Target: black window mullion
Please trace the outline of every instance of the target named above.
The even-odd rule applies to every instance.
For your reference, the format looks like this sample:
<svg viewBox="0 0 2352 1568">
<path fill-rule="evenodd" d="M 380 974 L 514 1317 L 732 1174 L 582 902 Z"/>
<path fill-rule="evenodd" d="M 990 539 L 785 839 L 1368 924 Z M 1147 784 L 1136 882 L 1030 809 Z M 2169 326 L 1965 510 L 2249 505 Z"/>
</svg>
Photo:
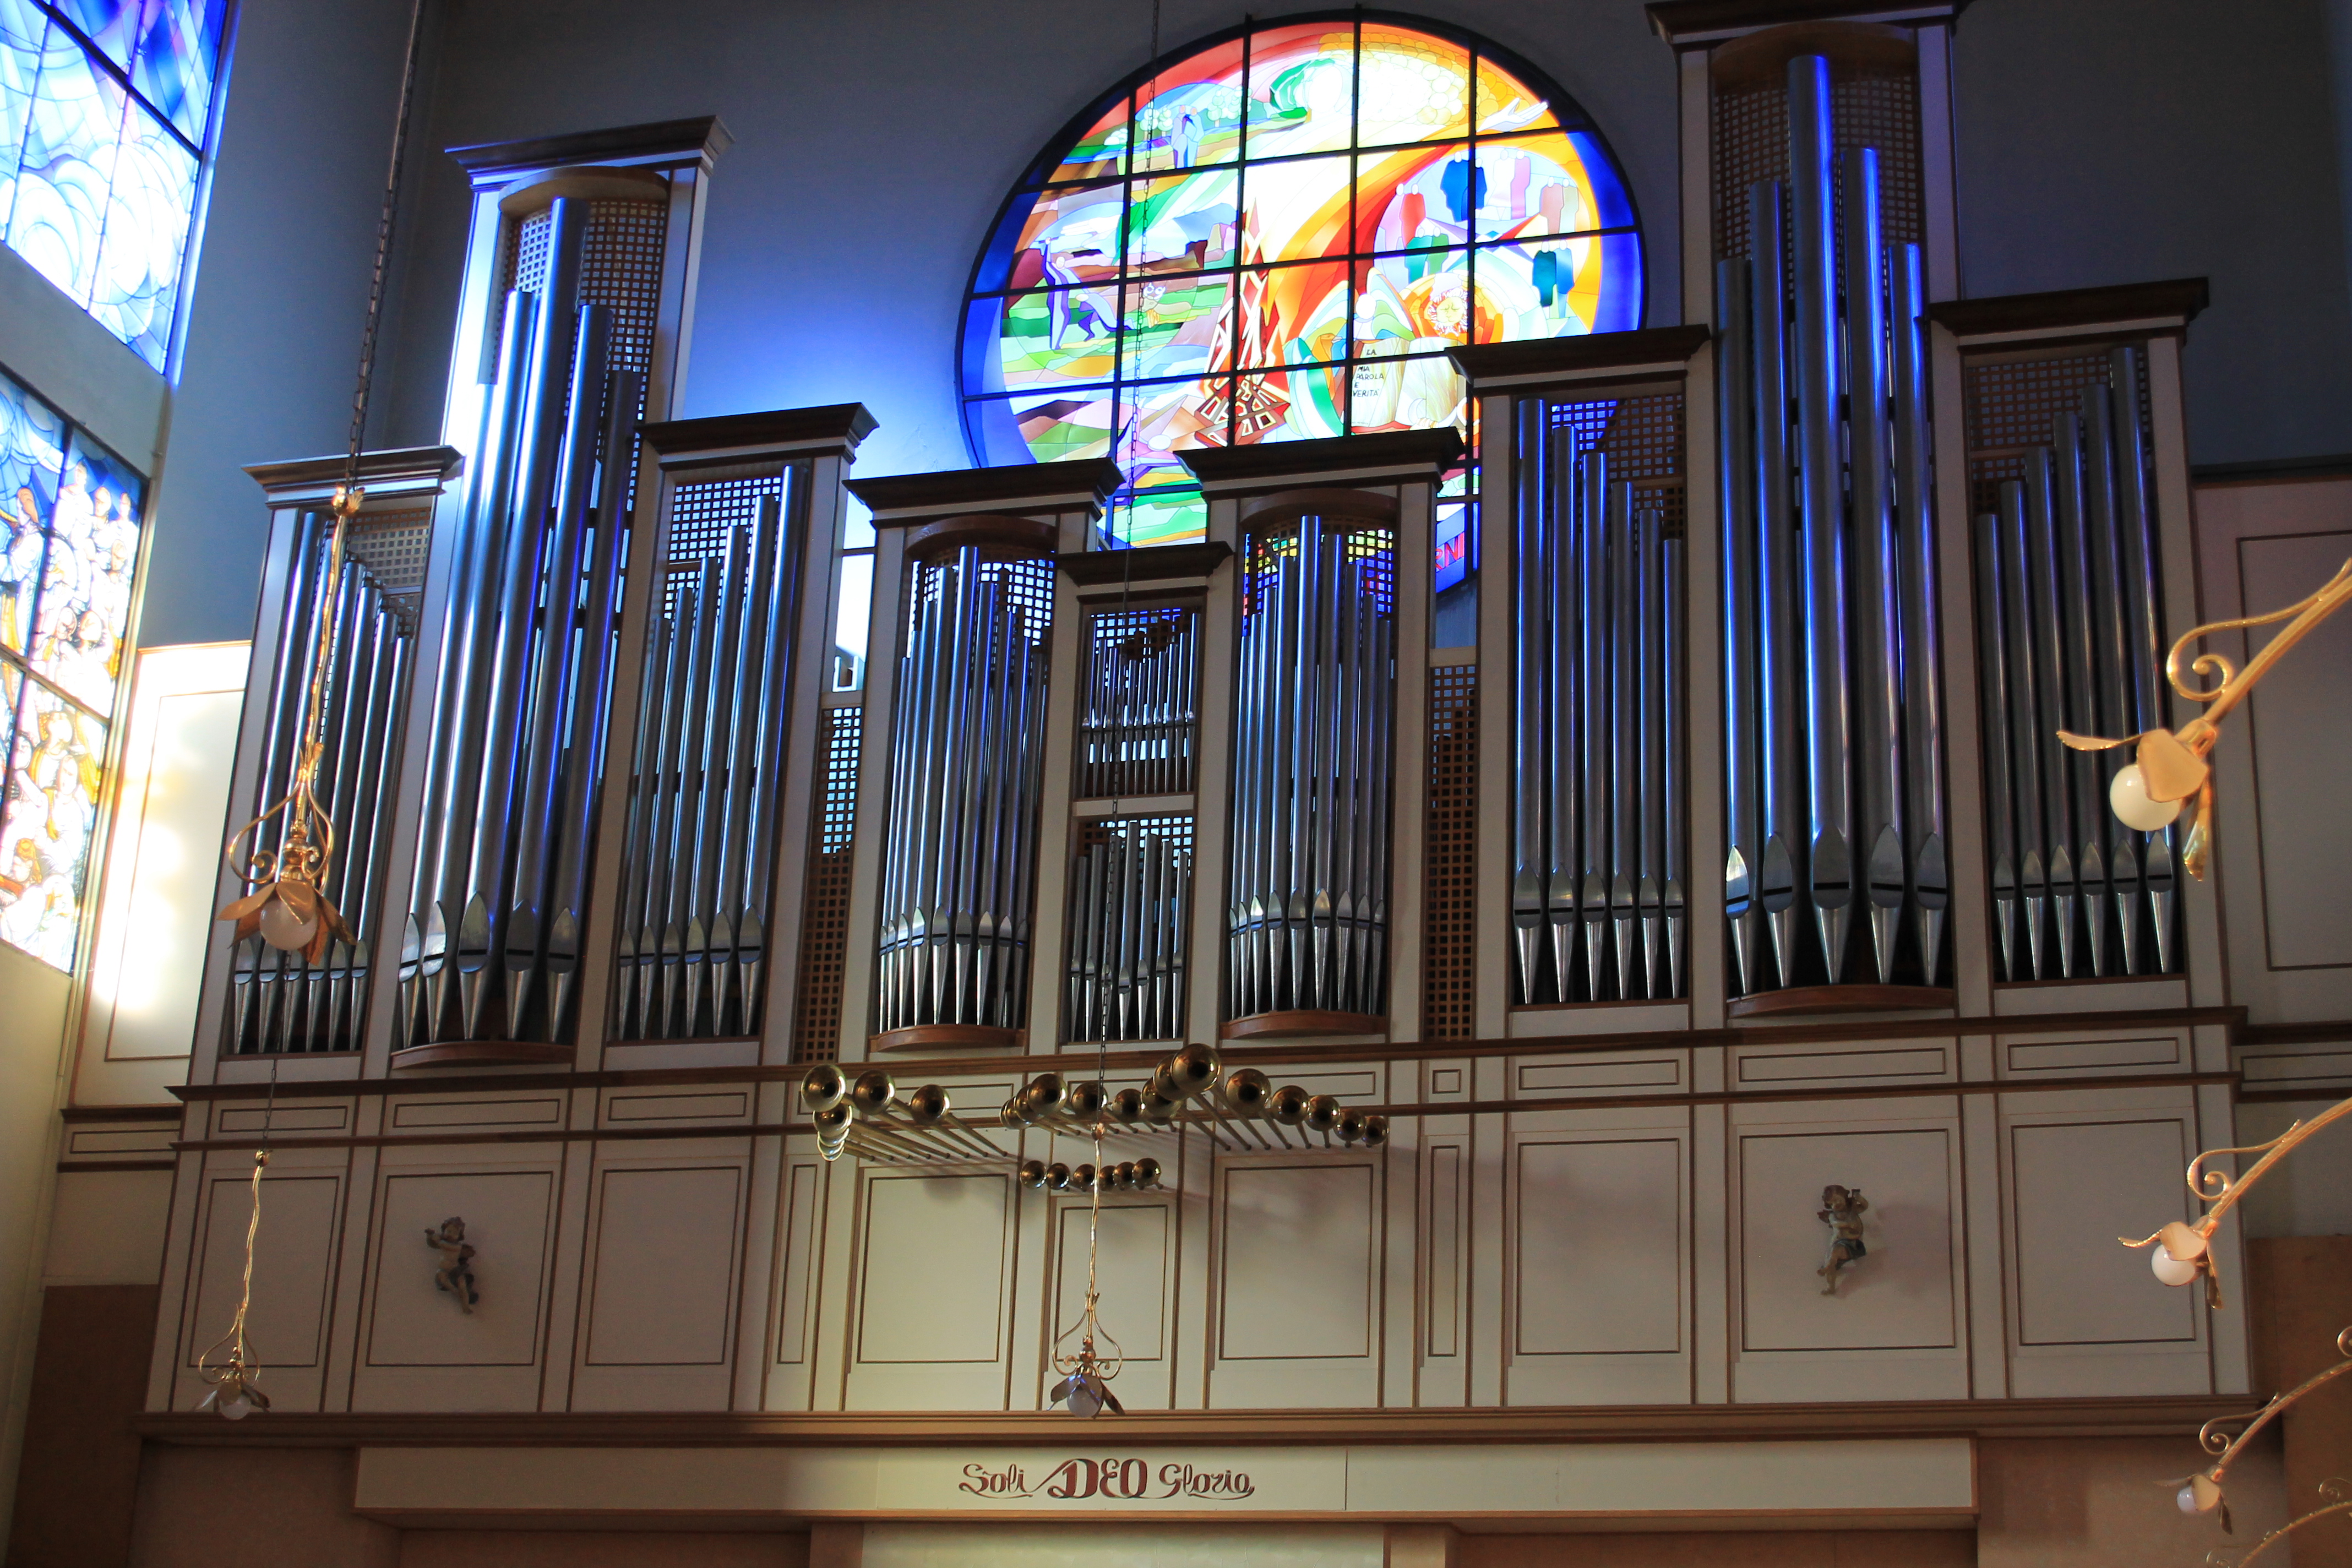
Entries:
<svg viewBox="0 0 2352 1568">
<path fill-rule="evenodd" d="M 156 107 L 133 83 L 127 68 L 119 66 L 83 31 L 44 0 L 40 0 L 39 11 L 53 25 L 62 28 L 81 49 L 89 61 L 113 79 L 134 102 L 143 109 L 199 163 L 205 158 L 204 149 L 183 133 L 172 118 Z M 216 76 L 217 58 L 212 64 Z M 136 39 L 132 45 L 135 58 Z"/>
</svg>

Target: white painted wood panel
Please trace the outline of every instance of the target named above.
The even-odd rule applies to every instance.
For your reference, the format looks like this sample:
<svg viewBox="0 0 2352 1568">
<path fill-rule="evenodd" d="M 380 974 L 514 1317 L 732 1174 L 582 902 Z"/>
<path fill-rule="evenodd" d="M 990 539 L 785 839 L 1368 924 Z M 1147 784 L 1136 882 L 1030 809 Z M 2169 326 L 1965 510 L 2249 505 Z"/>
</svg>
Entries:
<svg viewBox="0 0 2352 1568">
<path fill-rule="evenodd" d="M 852 1409 L 1003 1409 L 1007 1400 L 1013 1253 L 1024 1200 L 1041 1195 L 1017 1192 L 1007 1173 L 993 1169 L 923 1173 L 873 1168 L 861 1172 L 857 1283 L 852 1299 L 845 1405 Z"/>
<path fill-rule="evenodd" d="M 295 1157 L 280 1152 L 262 1184 L 262 1226 L 256 1239 L 252 1300 L 246 1336 L 264 1368 L 260 1385 L 279 1410 L 318 1409 L 342 1184 L 341 1171 L 301 1167 Z M 251 1217 L 250 1165 L 246 1160 L 217 1157 L 205 1174 L 193 1320 L 188 1325 L 174 1407 L 191 1409 L 211 1390 L 194 1372 L 200 1355 L 227 1331 L 241 1294 L 247 1227 Z"/>
<path fill-rule="evenodd" d="M 1223 1408 L 1292 1405 L 1369 1405 L 1378 1400 L 1380 1167 L 1368 1159 L 1328 1156 L 1308 1160 L 1269 1155 L 1224 1161 L 1216 1171 L 1213 1302 L 1216 1340 L 1210 1403 Z"/>
</svg>

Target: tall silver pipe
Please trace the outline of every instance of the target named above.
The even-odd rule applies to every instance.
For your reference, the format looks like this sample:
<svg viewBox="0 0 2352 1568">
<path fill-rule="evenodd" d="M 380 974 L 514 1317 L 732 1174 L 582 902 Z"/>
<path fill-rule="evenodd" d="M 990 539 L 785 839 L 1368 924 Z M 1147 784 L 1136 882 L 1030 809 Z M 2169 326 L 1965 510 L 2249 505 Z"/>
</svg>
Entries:
<svg viewBox="0 0 2352 1568">
<path fill-rule="evenodd" d="M 1664 681 L 1663 637 L 1665 616 L 1663 600 L 1662 512 L 1651 508 L 1636 514 L 1635 594 L 1640 773 L 1635 803 L 1640 815 L 1640 876 L 1635 888 L 1642 931 L 1641 996 L 1663 996 L 1661 974 L 1665 966 L 1664 916 L 1665 817 L 1670 798 L 1665 782 Z M 1629 1000 L 1635 993 L 1627 987 L 1622 993 Z"/>
<path fill-rule="evenodd" d="M 1856 672 L 1855 724 L 1860 784 L 1855 844 L 1864 853 L 1863 869 L 1875 976 L 1881 984 L 1891 983 L 1909 879 L 1901 815 L 1900 626 L 1886 361 L 1886 316 L 1882 281 L 1877 153 L 1865 146 L 1843 154 L 1844 310 L 1847 416 L 1853 512 Z"/>
<path fill-rule="evenodd" d="M 1799 864 L 1806 843 L 1806 809 L 1799 752 L 1801 669 L 1796 608 L 1799 588 L 1793 459 L 1788 436 L 1787 300 L 1783 192 L 1777 181 L 1752 185 L 1749 194 L 1750 262 L 1754 330 L 1751 351 L 1756 462 L 1759 634 L 1757 664 L 1762 852 L 1757 873 L 1757 901 L 1770 936 L 1779 984 L 1793 985 L 1798 973 Z"/>
<path fill-rule="evenodd" d="M 2018 860 L 2019 797 L 2011 778 L 2011 683 L 2006 656 L 2009 626 L 2014 616 L 2006 605 L 2007 581 L 2001 563 L 2003 525 L 2001 517 L 1987 512 L 1977 519 L 1976 538 L 1978 632 L 1986 772 L 1992 911 L 2003 979 L 2022 979 L 2014 950 L 2021 882 Z"/>
<path fill-rule="evenodd" d="M 2104 734 L 2096 709 L 2095 634 L 2091 624 L 2095 591 L 2081 423 L 2070 409 L 2053 416 L 2055 528 L 2053 540 L 2060 586 L 2056 605 L 2064 679 L 2059 689 L 2064 707 L 2061 728 Z M 2107 814 L 2099 788 L 2100 761 L 2095 754 L 2067 750 L 2061 760 L 2067 781 L 2074 832 L 2068 844 L 2074 853 L 2089 973 L 2105 974 L 2105 940 L 2108 887 L 2100 822 Z"/>
<path fill-rule="evenodd" d="M 1792 278 L 1800 513 L 1806 556 L 1803 595 L 1810 843 L 1807 868 L 1807 893 L 1832 984 L 1842 980 L 1853 888 L 1849 777 L 1851 731 L 1846 689 L 1846 587 L 1841 436 L 1836 393 L 1841 382 L 1835 297 L 1831 97 L 1829 62 L 1820 56 L 1800 56 L 1788 68 L 1794 269 Z"/>
<path fill-rule="evenodd" d="M 1514 606 L 1513 845 L 1512 916 L 1517 1001 L 1525 1004 L 1536 1001 L 1538 964 L 1546 922 L 1545 800 L 1539 760 L 1547 755 L 1547 686 L 1551 642 L 1546 600 L 1549 576 L 1547 402 L 1539 396 L 1518 401 L 1515 450 L 1516 603 Z"/>
<path fill-rule="evenodd" d="M 2162 614 L 2153 511 L 2148 490 L 2147 458 L 2140 419 L 2141 351 L 2134 344 L 2112 350 L 2110 363 L 2115 395 L 2119 530 L 2125 562 L 2123 599 L 2127 614 L 2133 697 L 2133 728 L 2138 731 L 2163 725 L 2168 706 L 2159 673 L 2163 660 Z M 2164 973 L 2174 970 L 2172 913 L 2175 893 L 2175 849 L 2171 828 L 2146 836 L 2140 848 L 2142 873 L 2151 917 L 2156 969 Z"/>
<path fill-rule="evenodd" d="M 1685 650 L 1683 542 L 1671 536 L 1660 539 L 1659 635 L 1663 649 L 1661 713 L 1663 844 L 1663 910 L 1666 939 L 1667 995 L 1679 998 L 1687 995 L 1686 795 L 1683 732 L 1685 718 L 1683 706 L 1687 677 Z"/>
<path fill-rule="evenodd" d="M 1606 937 L 1611 901 L 1608 877 L 1611 847 L 1609 746 L 1614 732 L 1609 708 L 1607 508 L 1607 458 L 1596 448 L 1580 458 L 1582 483 L 1580 489 L 1579 673 L 1581 695 L 1581 874 L 1579 904 L 1582 919 L 1588 998 L 1597 1001 L 1605 998 Z"/>
<path fill-rule="evenodd" d="M 1895 499 L 1901 538 L 1899 552 L 1902 602 L 1904 818 L 1916 939 L 1925 984 L 1938 984 L 1950 884 L 1944 815 L 1942 694 L 1938 663 L 1941 643 L 1927 382 L 1924 268 L 1920 247 L 1912 243 L 1892 251 L 1893 348 Z"/>
<path fill-rule="evenodd" d="M 1547 524 L 1543 577 L 1538 579 L 1538 616 L 1549 652 L 1544 714 L 1549 729 L 1549 746 L 1538 753 L 1538 768 L 1549 778 L 1545 852 L 1546 905 L 1555 1000 L 1565 1003 L 1572 999 L 1579 909 L 1576 844 L 1580 817 L 1580 757 L 1584 742 L 1579 696 L 1579 637 L 1572 625 L 1581 546 L 1578 521 L 1579 478 L 1573 428 L 1564 427 L 1543 431 L 1548 481 L 1543 500 Z"/>
<path fill-rule="evenodd" d="M 2042 680 L 2028 563 L 2032 552 L 2026 484 L 2020 480 L 2005 480 L 1999 489 L 2002 517 L 2000 562 L 2002 607 L 2006 615 L 2005 649 L 2009 664 L 2008 708 L 2011 722 L 2010 763 L 2015 790 L 2019 894 L 2023 911 L 2028 970 L 2033 979 L 2043 976 L 2048 908 L 2052 894 L 2049 864 L 2053 842 L 2044 807 L 2044 777 L 2037 708 Z"/>
<path fill-rule="evenodd" d="M 2057 730 L 2067 728 L 2062 580 L 2059 569 L 2053 473 L 2048 448 L 2032 448 L 2025 455 L 2027 542 L 2023 561 L 2028 579 L 2034 650 L 2035 743 L 2039 755 L 2049 853 L 2048 869 L 2057 975 L 2074 974 L 2078 887 L 2074 847 L 2077 844 L 2067 753 L 2056 738 Z"/>
<path fill-rule="evenodd" d="M 1633 941 L 1637 917 L 1636 879 L 1639 842 L 1639 723 L 1641 700 L 1637 687 L 1637 551 L 1629 483 L 1620 480 L 1609 487 L 1606 520 L 1608 536 L 1610 700 L 1612 725 L 1610 754 L 1610 910 L 1615 962 L 1616 995 L 1622 1000 L 1636 996 Z"/>
<path fill-rule="evenodd" d="M 1759 655 L 1755 622 L 1758 605 L 1754 374 L 1748 359 L 1753 320 L 1747 262 L 1733 258 L 1717 261 L 1716 278 L 1717 464 L 1720 481 L 1725 728 L 1726 830 L 1725 908 L 1733 946 L 1733 983 L 1739 994 L 1753 994 L 1760 909 L 1757 898 L 1761 844 L 1761 763 L 1758 740 Z"/>
<path fill-rule="evenodd" d="M 2128 614 L 2123 598 L 2125 580 L 2117 513 L 2114 405 L 2109 387 L 2095 385 L 2083 388 L 2081 408 L 2084 442 L 2084 506 L 2087 552 L 2091 562 L 2091 597 L 2086 603 L 2095 660 L 2096 734 L 2133 733 L 2130 686 Z M 2104 833 L 2107 847 L 2106 869 L 2112 890 L 2121 973 L 2137 973 L 2137 915 L 2141 893 L 2138 838 L 2105 808 L 2111 779 L 2123 764 L 2121 752 L 2088 754 L 2092 786 L 2086 837 Z M 2104 973 L 2099 941 L 2093 944 L 2094 973 Z"/>
</svg>

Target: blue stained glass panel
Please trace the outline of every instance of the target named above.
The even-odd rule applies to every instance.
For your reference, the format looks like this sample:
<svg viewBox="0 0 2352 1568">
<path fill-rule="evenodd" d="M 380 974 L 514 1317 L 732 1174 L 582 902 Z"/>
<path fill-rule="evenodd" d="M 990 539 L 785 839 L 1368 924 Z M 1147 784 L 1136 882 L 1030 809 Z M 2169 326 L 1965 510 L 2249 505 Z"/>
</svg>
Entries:
<svg viewBox="0 0 2352 1568">
<path fill-rule="evenodd" d="M 28 659 L 31 668 L 100 713 L 110 710 L 123 659 L 123 642 L 130 615 L 143 482 L 126 464 L 77 432 L 72 441 L 50 520 L 50 536 Z"/>
<path fill-rule="evenodd" d="M 134 102 L 128 110 L 107 204 L 105 221 L 89 310 L 151 365 L 161 368 L 166 355 L 198 174 L 198 161 L 142 106 Z"/>
<path fill-rule="evenodd" d="M 28 0 L 0 0 L 0 233 L 5 233 L 5 222 L 13 204 L 14 188 L 22 160 L 24 138 L 29 116 L 43 42 L 49 25 L 47 16 Z"/>
<path fill-rule="evenodd" d="M 130 94 L 112 78 L 100 69 L 65 29 L 51 26 L 42 49 L 5 243 L 78 303 L 87 309 L 97 277 L 100 236 Z"/>
<path fill-rule="evenodd" d="M 59 487 L 67 437 L 66 423 L 58 414 L 11 379 L 0 375 L 0 506 L 5 506 L 7 532 L 5 554 L 0 554 L 0 645 L 19 654 L 27 652 L 32 643 L 50 521 Z"/>
<path fill-rule="evenodd" d="M 202 145 L 216 82 L 216 69 L 226 16 L 226 0 L 141 0 L 141 18 L 131 71 L 134 88 L 191 142 Z"/>
</svg>

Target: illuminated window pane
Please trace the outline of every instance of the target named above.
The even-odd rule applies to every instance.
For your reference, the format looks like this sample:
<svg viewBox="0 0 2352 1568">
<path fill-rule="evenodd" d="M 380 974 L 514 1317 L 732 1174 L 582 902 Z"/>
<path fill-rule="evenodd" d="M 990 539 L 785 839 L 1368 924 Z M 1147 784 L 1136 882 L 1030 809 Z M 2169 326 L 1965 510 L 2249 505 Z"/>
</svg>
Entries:
<svg viewBox="0 0 2352 1568">
<path fill-rule="evenodd" d="M 8 765 L 8 795 L 0 815 L 0 939 L 60 969 L 71 969 L 80 923 L 83 886 L 106 750 L 106 726 L 70 701 L 11 669 L 8 685 L 21 692 Z"/>
<path fill-rule="evenodd" d="M 977 459 L 989 465 L 1111 455 L 1125 478 L 1103 527 L 1111 539 L 1141 545 L 1197 537 L 1204 514 L 1180 454 L 1187 448 L 1470 424 L 1466 388 L 1445 351 L 1472 342 L 1623 330 L 1641 324 L 1642 246 L 1617 164 L 1580 109 L 1533 72 L 1469 38 L 1433 26 L 1339 19 L 1237 29 L 1161 62 L 1101 100 L 1072 138 L 1045 150 L 981 253 L 961 356 L 967 429 Z M 1453 489 L 1475 500 L 1475 479 Z"/>
<path fill-rule="evenodd" d="M 0 503 L 5 503 L 8 532 L 5 557 L 0 557 L 0 647 L 19 655 L 32 647 L 49 529 L 62 470 L 68 427 L 62 416 L 12 381 L 0 376 Z"/>
<path fill-rule="evenodd" d="M 100 713 L 110 711 L 130 614 L 143 484 L 125 464 L 77 433 L 55 500 L 27 660 L 36 672 Z"/>
<path fill-rule="evenodd" d="M 152 366 L 163 368 L 168 353 L 226 16 L 226 0 L 0 0 L 0 233 L 6 244 Z"/>
</svg>

